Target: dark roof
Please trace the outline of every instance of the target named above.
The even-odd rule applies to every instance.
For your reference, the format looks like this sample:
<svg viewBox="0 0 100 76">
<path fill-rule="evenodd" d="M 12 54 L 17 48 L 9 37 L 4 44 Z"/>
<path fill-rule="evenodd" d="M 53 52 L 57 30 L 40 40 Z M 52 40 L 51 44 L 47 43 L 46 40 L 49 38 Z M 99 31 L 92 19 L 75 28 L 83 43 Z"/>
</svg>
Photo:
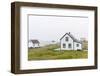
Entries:
<svg viewBox="0 0 100 76">
<path fill-rule="evenodd" d="M 39 43 L 39 41 L 37 40 L 29 40 L 33 43 Z"/>
<path fill-rule="evenodd" d="M 66 33 L 66 34 L 62 36 L 60 40 L 61 40 L 67 35 L 68 35 L 72 38 L 74 42 L 81 43 L 82 43 L 82 42 L 75 38 L 72 34 L 68 33 Z"/>
</svg>

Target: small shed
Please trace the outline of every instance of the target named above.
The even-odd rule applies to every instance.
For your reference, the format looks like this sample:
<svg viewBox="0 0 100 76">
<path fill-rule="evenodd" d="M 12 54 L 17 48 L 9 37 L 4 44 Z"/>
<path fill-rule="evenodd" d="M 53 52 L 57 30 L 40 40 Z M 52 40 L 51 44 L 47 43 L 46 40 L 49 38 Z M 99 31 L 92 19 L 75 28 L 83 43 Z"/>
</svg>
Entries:
<svg viewBox="0 0 100 76">
<path fill-rule="evenodd" d="M 39 46 L 40 42 L 36 39 L 32 39 L 34 40 L 29 40 L 29 48 L 37 48 L 41 46 Z"/>
</svg>

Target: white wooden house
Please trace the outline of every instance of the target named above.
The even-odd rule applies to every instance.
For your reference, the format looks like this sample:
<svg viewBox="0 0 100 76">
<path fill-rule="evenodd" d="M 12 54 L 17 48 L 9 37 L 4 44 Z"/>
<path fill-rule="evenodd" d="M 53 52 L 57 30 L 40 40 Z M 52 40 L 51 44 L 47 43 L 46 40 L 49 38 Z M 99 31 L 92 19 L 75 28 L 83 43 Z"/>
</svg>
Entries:
<svg viewBox="0 0 100 76">
<path fill-rule="evenodd" d="M 37 40 L 29 40 L 29 44 L 28 42 L 29 46 L 27 47 L 32 48 L 37 48 L 41 46 L 39 46 L 40 42 Z"/>
<path fill-rule="evenodd" d="M 67 33 L 60 39 L 60 49 L 63 50 L 82 50 L 82 45 L 81 41 L 77 40 L 72 34 L 69 33 L 71 32 Z"/>
</svg>

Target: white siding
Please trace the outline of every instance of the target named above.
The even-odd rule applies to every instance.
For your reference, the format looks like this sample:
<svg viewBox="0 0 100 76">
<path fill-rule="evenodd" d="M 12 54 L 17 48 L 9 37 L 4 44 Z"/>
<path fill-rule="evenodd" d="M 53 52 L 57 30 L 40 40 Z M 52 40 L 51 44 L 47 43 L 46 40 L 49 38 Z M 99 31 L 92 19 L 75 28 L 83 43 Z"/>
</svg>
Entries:
<svg viewBox="0 0 100 76">
<path fill-rule="evenodd" d="M 66 36 L 63 37 L 60 42 L 61 48 L 61 50 L 82 50 L 82 44 L 81 43 L 73 42 L 73 40 L 67 33 Z M 71 44 L 71 48 L 69 48 L 69 46 L 67 45 Z M 66 37 L 68 37 L 68 41 L 66 41 Z M 65 44 L 65 48 L 64 49 L 63 44 Z M 78 43 L 79 46 L 77 46 Z"/>
<path fill-rule="evenodd" d="M 29 49 L 30 48 L 33 47 L 33 43 L 30 41 L 28 44 Z"/>
<path fill-rule="evenodd" d="M 36 44 L 33 44 L 33 48 L 39 47 L 38 43 L 34 43 Z"/>
<path fill-rule="evenodd" d="M 30 41 L 28 45 L 29 48 L 34 48 L 39 47 L 38 43 L 33 44 L 31 41 Z"/>
<path fill-rule="evenodd" d="M 80 43 L 74 42 L 74 50 L 82 50 L 82 44 Z M 77 43 L 79 46 L 77 48 Z"/>
<path fill-rule="evenodd" d="M 73 42 L 72 38 L 68 35 L 64 36 L 61 40 L 60 45 L 61 43 L 61 50 L 73 50 Z M 64 48 L 63 49 L 63 44 L 66 44 L 66 47 Z M 71 48 L 68 47 L 68 44 L 71 44 Z M 65 40 L 66 37 L 68 37 L 68 41 Z"/>
</svg>

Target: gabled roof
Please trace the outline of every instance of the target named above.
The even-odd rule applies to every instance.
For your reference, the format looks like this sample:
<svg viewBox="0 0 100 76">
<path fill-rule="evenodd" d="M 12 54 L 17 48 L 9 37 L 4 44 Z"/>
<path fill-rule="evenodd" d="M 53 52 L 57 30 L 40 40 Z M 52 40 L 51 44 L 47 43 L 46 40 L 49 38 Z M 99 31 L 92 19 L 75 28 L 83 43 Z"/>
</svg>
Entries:
<svg viewBox="0 0 100 76">
<path fill-rule="evenodd" d="M 62 36 L 60 40 L 61 40 L 67 35 L 68 35 L 72 38 L 74 42 L 81 43 L 83 43 L 77 39 L 71 34 L 69 33 L 71 32 L 67 33 L 66 34 Z"/>
<path fill-rule="evenodd" d="M 29 43 L 30 41 L 34 44 L 35 43 L 41 43 L 39 41 L 35 39 L 36 40 L 30 40 Z"/>
</svg>

